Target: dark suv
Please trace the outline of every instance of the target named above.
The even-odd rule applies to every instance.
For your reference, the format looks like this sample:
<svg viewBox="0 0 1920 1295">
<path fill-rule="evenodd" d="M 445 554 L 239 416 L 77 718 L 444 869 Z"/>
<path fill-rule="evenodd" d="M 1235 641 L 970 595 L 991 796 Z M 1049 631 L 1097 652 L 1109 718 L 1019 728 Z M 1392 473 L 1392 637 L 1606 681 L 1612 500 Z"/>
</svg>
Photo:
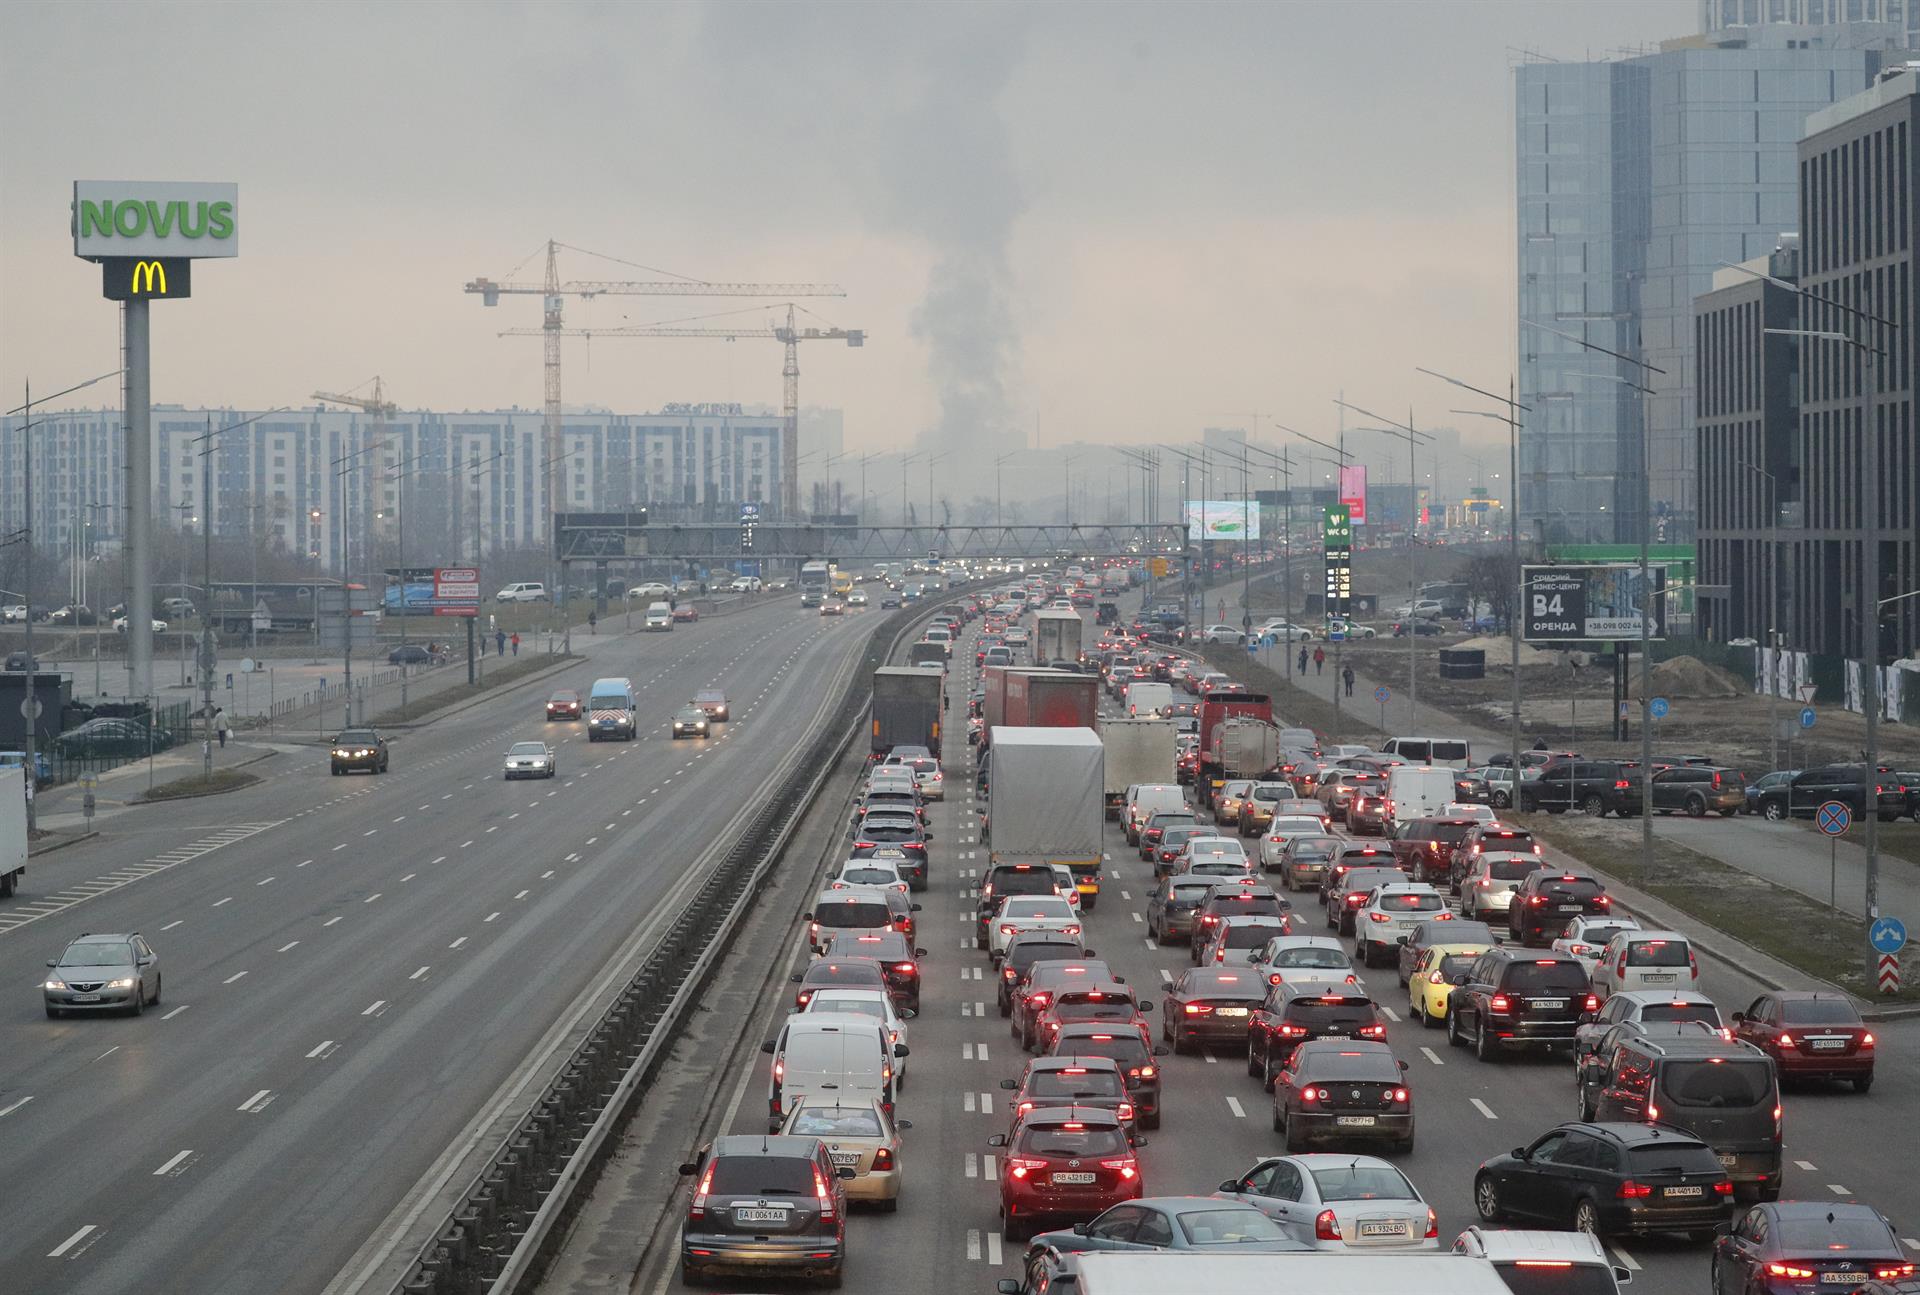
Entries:
<svg viewBox="0 0 1920 1295">
<path fill-rule="evenodd" d="M 1491 1224 L 1508 1219 L 1531 1220 L 1600 1237 L 1620 1233 L 1686 1232 L 1696 1238 L 1711 1238 L 1733 1209 L 1732 1185 L 1710 1148 L 1695 1138 L 1658 1125 L 1631 1123 L 1572 1123 L 1559 1126 L 1525 1146 L 1482 1163 L 1472 1189 L 1481 1222 Z"/>
<path fill-rule="evenodd" d="M 1579 1107 L 1582 1119 L 1656 1122 L 1685 1130 L 1711 1145 L 1739 1192 L 1751 1199 L 1777 1200 L 1781 1190 L 1783 1114 L 1773 1060 L 1753 1045 L 1724 1038 L 1710 1028 L 1694 1022 L 1691 1030 L 1621 1036 L 1595 1064 L 1580 1071 Z"/>
<path fill-rule="evenodd" d="M 1457 1047 L 1471 1040 L 1480 1061 L 1493 1061 L 1514 1045 L 1572 1045 L 1583 1014 L 1598 1010 L 1584 964 L 1572 954 L 1555 951 L 1534 951 L 1503 946 L 1480 953 L 1469 970 L 1459 977 L 1447 1001 L 1446 1027 L 1448 1043 Z"/>
<path fill-rule="evenodd" d="M 1549 868 L 1528 873 L 1515 891 L 1507 912 L 1510 937 L 1531 948 L 1549 945 L 1560 936 L 1573 917 L 1603 915 L 1611 913 L 1611 900 L 1598 878 Z"/>
<path fill-rule="evenodd" d="M 679 1165 L 680 1174 L 696 1177 L 681 1245 L 682 1276 L 688 1286 L 703 1285 L 712 1273 L 798 1275 L 838 1287 L 845 1259 L 846 1194 L 842 1180 L 856 1177 L 856 1168 L 836 1169 L 826 1145 L 813 1137 L 755 1135 L 719 1137 L 694 1161 Z"/>
<path fill-rule="evenodd" d="M 1019 933 L 1011 937 L 1001 962 L 997 997 L 1000 1016 L 1011 1016 L 1014 997 L 1023 988 L 1033 968 L 1042 963 L 1053 961 L 1083 961 L 1093 956 L 1093 952 L 1083 947 L 1078 937 L 1070 937 L 1054 931 L 1033 931 Z"/>
<path fill-rule="evenodd" d="M 1393 851 L 1401 866 L 1412 880 L 1437 884 L 1447 881 L 1455 848 L 1480 824 L 1480 820 L 1437 817 L 1416 819 L 1401 824 L 1392 841 Z"/>
<path fill-rule="evenodd" d="M 1693 817 L 1702 817 L 1711 810 L 1729 817 L 1739 812 L 1745 805 L 1746 776 L 1743 772 L 1727 768 L 1684 765 L 1656 771 L 1652 781 L 1652 803 L 1655 811 L 1661 813 L 1683 812 Z"/>
<path fill-rule="evenodd" d="M 1551 764 L 1543 768 L 1538 778 L 1522 782 L 1519 791 L 1519 808 L 1525 812 L 1545 811 L 1553 815 L 1575 809 L 1596 817 L 1611 813 L 1625 817 L 1639 814 L 1643 803 L 1643 786 L 1616 762 L 1574 760 Z"/>
<path fill-rule="evenodd" d="M 1264 1002 L 1253 1013 L 1248 1022 L 1248 1073 L 1260 1076 L 1265 1090 L 1272 1091 L 1275 1079 L 1298 1044 L 1315 1038 L 1385 1039 L 1385 1023 L 1374 1002 L 1360 988 L 1332 986 L 1324 982 L 1285 982 L 1271 987 Z"/>
<path fill-rule="evenodd" d="M 1772 787 L 1760 795 L 1758 809 L 1764 817 L 1775 821 L 1789 817 L 1812 817 L 1821 805 L 1829 801 L 1838 801 L 1847 805 L 1856 816 L 1860 814 L 1863 801 L 1861 784 L 1863 765 L 1830 765 L 1806 770 L 1795 776 L 1784 785 Z M 1881 822 L 1890 822 L 1907 811 L 1907 798 L 1904 784 L 1897 772 L 1881 765 L 1876 782 L 1876 802 Z"/>
<path fill-rule="evenodd" d="M 1156 1058 L 1168 1054 L 1165 1046 L 1150 1046 L 1140 1030 L 1132 1028 L 1114 1030 L 1098 1023 L 1077 1022 L 1064 1024 L 1056 1035 L 1049 1055 L 1097 1056 L 1112 1058 L 1125 1074 L 1128 1090 L 1133 1100 L 1139 1127 L 1150 1130 L 1159 1128 L 1161 1119 L 1161 1083 Z"/>
</svg>

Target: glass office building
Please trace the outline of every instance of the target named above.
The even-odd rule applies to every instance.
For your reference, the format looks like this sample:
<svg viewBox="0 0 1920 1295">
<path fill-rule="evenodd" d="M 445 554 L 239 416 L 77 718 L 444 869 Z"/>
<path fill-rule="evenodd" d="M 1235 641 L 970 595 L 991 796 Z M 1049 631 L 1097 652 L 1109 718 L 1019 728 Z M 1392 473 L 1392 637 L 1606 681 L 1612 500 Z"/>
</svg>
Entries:
<svg viewBox="0 0 1920 1295">
<path fill-rule="evenodd" d="M 1655 543 L 1688 543 L 1695 538 L 1693 298 L 1709 289 L 1715 268 L 1766 254 L 1797 224 L 1796 149 L 1807 115 L 1867 88 L 1895 42 L 1886 24 L 1832 26 L 1764 25 L 1669 42 L 1657 52 L 1605 62 L 1523 64 L 1516 69 L 1520 401 L 1530 407 L 1522 439 L 1518 500 L 1524 531 L 1543 543 L 1638 542 L 1651 494 L 1650 530 Z M 1592 351 L 1559 332 L 1636 359 L 1660 373 Z"/>
</svg>

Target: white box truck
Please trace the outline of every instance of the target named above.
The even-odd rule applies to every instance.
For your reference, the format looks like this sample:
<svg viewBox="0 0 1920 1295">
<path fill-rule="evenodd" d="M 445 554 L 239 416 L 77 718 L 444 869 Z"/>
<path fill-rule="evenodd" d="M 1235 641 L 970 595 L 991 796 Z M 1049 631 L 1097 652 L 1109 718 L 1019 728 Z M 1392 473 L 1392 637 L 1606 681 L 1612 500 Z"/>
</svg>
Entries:
<svg viewBox="0 0 1920 1295">
<path fill-rule="evenodd" d="M 1104 795 L 1106 818 L 1118 820 L 1126 788 L 1140 784 L 1170 784 L 1175 783 L 1178 727 L 1172 719 L 1146 718 L 1126 718 L 1105 720 L 1100 731 L 1105 748 Z"/>
<path fill-rule="evenodd" d="M 1083 649 L 1084 620 L 1077 611 L 1048 608 L 1037 613 L 1033 651 L 1033 660 L 1039 664 L 1078 663 Z"/>
<path fill-rule="evenodd" d="M 26 806 L 26 769 L 17 766 L 0 768 L 0 898 L 15 895 L 25 873 L 29 852 Z"/>
<path fill-rule="evenodd" d="M 1090 728 L 1031 728 L 1000 726 L 991 731 L 993 762 L 985 831 L 992 863 L 1064 864 L 1073 872 L 1084 910 L 1092 911 L 1099 895 L 1104 825 L 1105 749 L 1099 735 Z"/>
</svg>

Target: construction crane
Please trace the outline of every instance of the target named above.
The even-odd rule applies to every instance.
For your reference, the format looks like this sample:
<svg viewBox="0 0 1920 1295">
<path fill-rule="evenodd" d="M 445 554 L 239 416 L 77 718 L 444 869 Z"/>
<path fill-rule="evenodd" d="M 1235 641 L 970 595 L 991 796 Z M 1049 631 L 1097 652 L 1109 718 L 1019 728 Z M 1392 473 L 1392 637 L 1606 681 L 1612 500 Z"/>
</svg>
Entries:
<svg viewBox="0 0 1920 1295">
<path fill-rule="evenodd" d="M 766 323 L 759 327 L 691 327 L 667 324 L 617 327 L 602 329 L 558 329 L 559 337 L 602 337 L 701 338 L 730 341 L 745 337 L 768 337 L 784 345 L 782 432 L 782 459 L 784 467 L 781 504 L 784 514 L 791 519 L 799 515 L 798 475 L 794 468 L 797 457 L 797 425 L 799 401 L 798 344 L 803 341 L 842 340 L 850 347 L 864 346 L 865 330 L 795 326 L 796 306 L 785 302 L 785 324 Z M 517 329 L 504 331 L 501 336 L 520 336 L 542 334 L 547 330 Z"/>
<path fill-rule="evenodd" d="M 543 324 L 539 330 L 509 330 L 522 336 L 536 331 L 545 338 L 544 442 L 546 471 L 561 457 L 561 339 L 565 332 L 561 305 L 565 296 L 591 298 L 602 295 L 776 297 L 845 296 L 843 289 L 831 284 L 722 282 L 676 277 L 648 281 L 560 280 L 556 254 L 561 248 L 614 261 L 618 259 L 547 240 L 544 281 L 540 285 L 502 281 L 479 278 L 465 284 L 465 292 L 482 296 L 483 305 L 496 307 L 502 294 L 537 294 L 543 297 Z M 789 516 L 797 514 L 797 495 L 792 464 L 797 454 L 797 405 L 790 401 L 787 421 L 782 434 L 782 455 L 787 481 L 783 503 Z M 558 511 L 557 497 L 548 479 L 545 486 L 550 514 Z M 789 387 L 797 391 L 797 365 L 789 362 Z"/>
<path fill-rule="evenodd" d="M 370 397 L 315 391 L 312 399 L 356 408 L 370 415 L 368 452 L 374 465 L 368 476 L 367 498 L 363 502 L 363 512 L 368 515 L 391 515 L 385 496 L 385 445 L 388 417 L 398 413 L 398 405 L 385 399 L 381 376 L 376 375 L 372 380 L 372 393 Z M 377 491 L 382 493 L 376 502 L 373 494 Z"/>
</svg>

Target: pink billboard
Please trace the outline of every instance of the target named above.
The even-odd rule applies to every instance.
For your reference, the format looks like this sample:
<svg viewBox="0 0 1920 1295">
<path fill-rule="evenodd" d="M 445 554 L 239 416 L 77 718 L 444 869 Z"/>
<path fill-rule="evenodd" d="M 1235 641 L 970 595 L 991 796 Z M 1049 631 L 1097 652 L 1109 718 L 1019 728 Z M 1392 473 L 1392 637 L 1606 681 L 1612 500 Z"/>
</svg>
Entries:
<svg viewBox="0 0 1920 1295">
<path fill-rule="evenodd" d="M 1366 523 L 1366 492 L 1367 470 L 1364 465 L 1347 465 L 1340 468 L 1340 501 L 1350 509 L 1351 522 L 1356 526 Z"/>
</svg>

